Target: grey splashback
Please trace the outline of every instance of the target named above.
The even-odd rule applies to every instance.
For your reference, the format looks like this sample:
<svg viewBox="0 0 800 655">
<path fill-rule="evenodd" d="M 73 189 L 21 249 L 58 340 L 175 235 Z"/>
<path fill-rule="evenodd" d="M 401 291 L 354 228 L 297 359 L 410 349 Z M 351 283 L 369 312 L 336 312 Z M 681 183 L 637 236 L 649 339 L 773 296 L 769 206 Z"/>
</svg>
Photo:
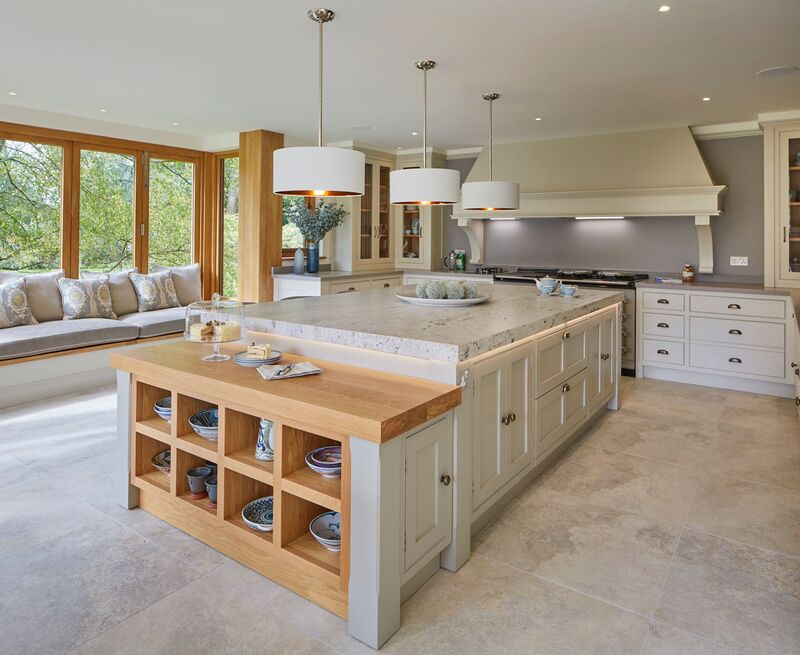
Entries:
<svg viewBox="0 0 800 655">
<path fill-rule="evenodd" d="M 646 271 L 679 271 L 685 262 L 697 266 L 698 254 L 697 235 L 693 217 L 672 217 L 627 218 L 620 221 L 579 221 L 569 218 L 552 218 L 487 222 L 485 229 L 485 263 L 500 266 L 568 266 Z M 763 281 L 763 139 L 759 136 L 703 141 L 698 144 L 716 184 L 725 184 L 729 189 L 723 197 L 724 215 L 712 218 L 715 275 L 701 278 L 711 280 Z M 450 212 L 447 208 L 444 232 L 444 252 L 455 248 L 468 248 L 466 236 L 449 217 Z M 462 159 L 448 161 L 448 167 L 459 170 L 464 180 L 475 160 Z M 730 267 L 728 258 L 733 255 L 749 257 L 749 267 Z"/>
</svg>

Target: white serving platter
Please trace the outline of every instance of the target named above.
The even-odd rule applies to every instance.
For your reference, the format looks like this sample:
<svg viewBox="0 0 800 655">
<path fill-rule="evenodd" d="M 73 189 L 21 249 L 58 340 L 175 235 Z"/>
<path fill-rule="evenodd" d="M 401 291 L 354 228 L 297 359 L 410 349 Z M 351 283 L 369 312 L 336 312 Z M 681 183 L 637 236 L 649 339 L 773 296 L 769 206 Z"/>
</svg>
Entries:
<svg viewBox="0 0 800 655">
<path fill-rule="evenodd" d="M 416 305 L 427 306 L 452 307 L 461 307 L 475 305 L 488 301 L 491 295 L 480 295 L 476 298 L 464 299 L 439 299 L 419 298 L 412 292 L 408 294 L 402 293 L 395 294 L 397 298 L 405 302 Z"/>
</svg>

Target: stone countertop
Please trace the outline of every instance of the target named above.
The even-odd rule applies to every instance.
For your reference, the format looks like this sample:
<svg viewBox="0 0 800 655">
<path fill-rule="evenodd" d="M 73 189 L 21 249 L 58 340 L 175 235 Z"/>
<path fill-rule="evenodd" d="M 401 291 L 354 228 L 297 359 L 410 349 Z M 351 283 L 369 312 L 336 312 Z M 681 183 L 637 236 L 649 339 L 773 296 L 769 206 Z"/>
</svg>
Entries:
<svg viewBox="0 0 800 655">
<path fill-rule="evenodd" d="M 582 289 L 578 297 L 540 296 L 532 286 L 494 285 L 489 302 L 467 307 L 435 307 L 411 305 L 395 297 L 398 288 L 304 298 L 247 306 L 247 327 L 252 330 L 450 363 L 458 363 L 622 301 L 622 293 L 610 290 Z M 404 290 L 411 291 L 415 287 L 409 286 Z"/>
<path fill-rule="evenodd" d="M 636 288 L 653 288 L 683 290 L 706 291 L 740 292 L 744 293 L 786 296 L 791 294 L 790 290 L 782 288 L 766 287 L 762 284 L 731 283 L 729 282 L 703 282 L 701 281 L 685 284 L 659 283 L 652 280 L 636 281 Z M 665 276 L 680 279 L 680 274 Z"/>
</svg>

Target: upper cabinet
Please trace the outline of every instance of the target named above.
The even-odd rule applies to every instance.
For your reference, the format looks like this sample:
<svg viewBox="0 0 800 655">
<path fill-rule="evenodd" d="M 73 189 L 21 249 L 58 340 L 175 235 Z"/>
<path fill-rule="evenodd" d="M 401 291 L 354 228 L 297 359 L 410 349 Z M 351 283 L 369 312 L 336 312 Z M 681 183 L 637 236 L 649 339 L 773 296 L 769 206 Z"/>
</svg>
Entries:
<svg viewBox="0 0 800 655">
<path fill-rule="evenodd" d="M 781 286 L 800 287 L 800 122 L 786 122 L 764 126 L 765 214 L 765 285 L 770 286 Z"/>
<path fill-rule="evenodd" d="M 403 205 L 398 207 L 399 215 L 396 223 L 397 227 L 396 240 L 397 246 L 397 263 L 399 268 L 420 269 L 429 270 L 441 268 L 442 252 L 442 207 L 436 206 Z"/>
</svg>

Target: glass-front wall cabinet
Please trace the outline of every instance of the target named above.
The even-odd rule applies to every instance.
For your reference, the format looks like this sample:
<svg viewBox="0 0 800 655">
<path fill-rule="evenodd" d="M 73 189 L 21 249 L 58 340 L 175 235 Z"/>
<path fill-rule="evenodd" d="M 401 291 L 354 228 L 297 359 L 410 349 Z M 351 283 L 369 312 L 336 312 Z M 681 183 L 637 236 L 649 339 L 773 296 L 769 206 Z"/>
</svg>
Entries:
<svg viewBox="0 0 800 655">
<path fill-rule="evenodd" d="M 787 138 L 782 153 L 786 170 L 784 177 L 787 186 L 783 201 L 784 205 L 781 211 L 785 233 L 782 266 L 791 273 L 800 274 L 800 133 L 794 133 L 792 138 Z"/>
<path fill-rule="evenodd" d="M 389 201 L 389 183 L 391 167 L 387 162 L 367 161 L 365 165 L 365 186 L 364 195 L 360 198 L 358 218 L 359 231 L 357 238 L 358 249 L 357 256 L 359 263 L 368 265 L 377 263 L 384 264 L 390 263 L 393 258 L 392 206 Z"/>
<path fill-rule="evenodd" d="M 398 242 L 397 257 L 398 265 L 407 268 L 423 269 L 428 270 L 440 268 L 441 232 L 441 207 L 437 206 L 404 205 L 399 208 L 400 212 L 397 224 L 397 238 Z M 417 166 L 403 168 L 419 168 Z"/>
</svg>

